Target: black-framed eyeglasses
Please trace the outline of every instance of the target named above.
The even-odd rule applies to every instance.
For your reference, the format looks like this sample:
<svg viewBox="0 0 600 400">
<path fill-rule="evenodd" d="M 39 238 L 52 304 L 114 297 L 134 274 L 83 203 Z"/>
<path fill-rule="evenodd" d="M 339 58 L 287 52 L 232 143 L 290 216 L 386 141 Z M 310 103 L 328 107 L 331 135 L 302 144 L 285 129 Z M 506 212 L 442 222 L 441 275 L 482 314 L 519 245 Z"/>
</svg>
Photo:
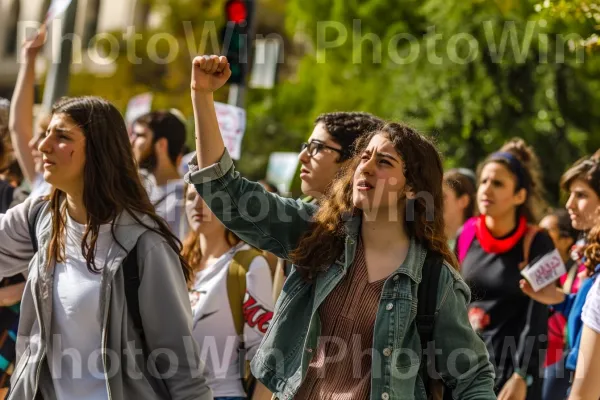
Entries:
<svg viewBox="0 0 600 400">
<path fill-rule="evenodd" d="M 340 149 L 334 148 L 329 146 L 322 142 L 317 140 L 313 140 L 308 143 L 302 143 L 301 147 L 301 151 L 307 150 L 307 152 L 310 157 L 314 157 L 317 154 L 324 149 L 328 149 L 334 151 L 338 153 L 343 157 L 345 153 Z"/>
</svg>

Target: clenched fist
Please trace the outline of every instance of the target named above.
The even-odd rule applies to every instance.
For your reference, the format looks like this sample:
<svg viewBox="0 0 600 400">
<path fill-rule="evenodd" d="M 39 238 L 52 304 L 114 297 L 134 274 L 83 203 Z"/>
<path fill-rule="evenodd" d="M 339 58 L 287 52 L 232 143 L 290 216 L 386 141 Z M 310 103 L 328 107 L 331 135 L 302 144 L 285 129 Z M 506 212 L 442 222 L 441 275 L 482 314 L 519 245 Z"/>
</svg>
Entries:
<svg viewBox="0 0 600 400">
<path fill-rule="evenodd" d="M 209 56 L 205 55 L 203 56 L 195 57 L 192 64 L 191 89 L 196 92 L 211 93 L 222 87 L 227 81 L 231 75 L 230 67 L 226 57 L 213 55 Z"/>
</svg>

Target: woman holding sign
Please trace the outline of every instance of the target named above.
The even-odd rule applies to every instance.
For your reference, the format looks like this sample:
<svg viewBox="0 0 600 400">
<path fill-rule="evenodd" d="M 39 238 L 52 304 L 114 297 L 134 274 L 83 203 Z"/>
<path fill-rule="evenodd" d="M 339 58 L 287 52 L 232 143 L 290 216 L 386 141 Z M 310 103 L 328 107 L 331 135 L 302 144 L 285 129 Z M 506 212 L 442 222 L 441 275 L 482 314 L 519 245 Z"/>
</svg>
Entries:
<svg viewBox="0 0 600 400">
<path fill-rule="evenodd" d="M 562 177 L 561 186 L 570 193 L 566 206 L 571 218 L 572 226 L 587 233 L 583 244 L 577 247 L 583 249 L 582 254 L 576 249 L 576 253 L 582 257 L 583 271 L 575 280 L 576 289 L 565 295 L 563 290 L 557 288 L 553 290 L 547 290 L 535 293 L 528 282 L 523 282 L 523 290 L 533 298 L 548 305 L 555 304 L 554 310 L 567 318 L 567 338 L 566 349 L 563 364 L 567 371 L 574 371 L 576 366 L 578 350 L 583 331 L 582 312 L 587 295 L 593 283 L 596 279 L 600 262 L 599 248 L 600 238 L 600 150 L 592 157 L 581 159 L 570 168 Z M 560 388 L 555 387 L 547 393 L 553 392 L 560 399 L 567 395 L 563 389 L 560 394 L 555 392 Z M 596 228 L 591 229 L 595 224 Z"/>
<path fill-rule="evenodd" d="M 546 344 L 539 337 L 547 333 L 548 310 L 545 306 L 528 298 L 519 288 L 522 268 L 555 249 L 550 236 L 531 225 L 538 220 L 537 210 L 544 210 L 536 155 L 521 139 L 507 142 L 500 151 L 489 156 L 480 168 L 477 196 L 478 205 L 481 215 L 466 222 L 457 240 L 457 252 L 463 275 L 473 292 L 473 301 L 469 307 L 469 316 L 472 326 L 483 336 L 496 369 L 496 389 L 499 399 L 541 399 L 541 380 L 538 372 L 541 365 L 540 352 Z"/>
<path fill-rule="evenodd" d="M 562 175 L 561 182 L 561 188 L 570 194 L 565 206 L 569 225 L 574 229 L 582 233 L 582 237 L 569 250 L 571 254 L 567 254 L 575 264 L 561 279 L 562 291 L 568 295 L 575 295 L 588 273 L 583 260 L 587 240 L 586 236 L 594 225 L 600 222 L 600 151 L 595 156 L 583 158 L 577 162 Z M 565 398 L 568 389 L 571 385 L 569 373 L 565 371 L 569 350 L 565 329 L 567 322 L 563 314 L 555 312 L 549 320 L 549 349 L 547 355 L 547 361 L 557 361 L 549 364 L 545 370 L 544 385 L 544 400 L 561 400 Z M 554 239 L 563 242 L 568 239 L 557 238 L 557 229 L 550 224 L 546 224 L 546 228 Z M 567 231 L 564 225 L 560 230 Z M 558 243 L 557 248 L 562 247 Z"/>
<path fill-rule="evenodd" d="M 567 343 L 566 369 L 572 373 L 576 368 L 578 360 L 579 349 L 582 339 L 582 335 L 584 331 L 584 322 L 582 319 L 588 294 L 596 281 L 600 272 L 600 225 L 597 225 L 588 236 L 588 244 L 585 250 L 584 255 L 585 259 L 584 263 L 588 271 L 589 278 L 583 280 L 578 292 L 574 294 L 565 295 L 563 291 L 558 288 L 551 292 L 549 291 L 535 292 L 531 286 L 527 281 L 522 281 L 521 285 L 524 292 L 532 298 L 549 305 L 553 305 L 554 309 L 564 315 L 567 319 L 568 342 Z"/>
</svg>

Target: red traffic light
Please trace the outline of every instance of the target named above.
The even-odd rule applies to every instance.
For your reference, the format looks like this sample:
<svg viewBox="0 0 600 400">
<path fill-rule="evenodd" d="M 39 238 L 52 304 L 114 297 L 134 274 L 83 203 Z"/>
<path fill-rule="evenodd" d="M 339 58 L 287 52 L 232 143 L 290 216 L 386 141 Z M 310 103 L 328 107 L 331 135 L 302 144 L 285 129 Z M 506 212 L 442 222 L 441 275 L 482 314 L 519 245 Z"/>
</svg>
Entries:
<svg viewBox="0 0 600 400">
<path fill-rule="evenodd" d="M 237 24 L 241 23 L 247 20 L 248 15 L 248 11 L 247 6 L 245 1 L 241 0 L 229 0 L 225 6 L 227 19 L 228 21 L 233 22 Z"/>
</svg>

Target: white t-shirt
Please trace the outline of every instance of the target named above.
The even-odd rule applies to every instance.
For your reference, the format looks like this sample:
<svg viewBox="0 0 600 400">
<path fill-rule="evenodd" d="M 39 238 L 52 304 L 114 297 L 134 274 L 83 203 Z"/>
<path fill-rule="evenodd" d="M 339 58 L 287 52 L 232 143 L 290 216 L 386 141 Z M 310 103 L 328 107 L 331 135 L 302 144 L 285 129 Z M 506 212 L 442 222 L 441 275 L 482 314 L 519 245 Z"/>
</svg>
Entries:
<svg viewBox="0 0 600 400">
<path fill-rule="evenodd" d="M 187 221 L 185 220 L 184 185 L 183 179 L 169 181 L 167 184 L 160 186 L 156 185 L 151 188 L 148 192 L 151 201 L 156 209 L 156 213 L 166 221 L 170 227 L 172 232 L 181 240 L 185 239 L 187 232 Z"/>
<path fill-rule="evenodd" d="M 92 273 L 88 270 L 81 249 L 81 241 L 86 227 L 67 217 L 66 232 L 67 236 L 65 252 L 67 261 L 55 264 L 51 329 L 52 339 L 48 351 L 48 360 L 57 398 L 63 400 L 106 400 L 108 396 L 101 354 L 101 327 L 99 301 L 100 297 L 101 273 Z M 109 224 L 101 226 L 97 242 L 95 262 L 97 268 L 103 268 L 113 242 Z"/>
<path fill-rule="evenodd" d="M 587 296 L 583 309 L 582 315 L 582 319 L 584 323 L 596 332 L 600 334 L 600 277 L 595 279 L 595 281 Z"/>
<path fill-rule="evenodd" d="M 237 336 L 227 293 L 227 278 L 230 264 L 236 252 L 249 249 L 249 245 L 242 242 L 223 255 L 212 265 L 198 272 L 190 296 L 193 312 L 193 335 L 200 348 L 200 357 L 205 363 L 205 371 L 207 383 L 212 390 L 214 397 L 245 397 L 239 369 L 239 340 Z M 255 354 L 272 318 L 274 306 L 272 296 L 272 279 L 270 269 L 265 258 L 259 255 L 252 262 L 246 277 L 247 287 L 244 303 L 245 324 L 244 329 L 245 348 L 247 353 L 246 359 L 250 360 Z"/>
</svg>

